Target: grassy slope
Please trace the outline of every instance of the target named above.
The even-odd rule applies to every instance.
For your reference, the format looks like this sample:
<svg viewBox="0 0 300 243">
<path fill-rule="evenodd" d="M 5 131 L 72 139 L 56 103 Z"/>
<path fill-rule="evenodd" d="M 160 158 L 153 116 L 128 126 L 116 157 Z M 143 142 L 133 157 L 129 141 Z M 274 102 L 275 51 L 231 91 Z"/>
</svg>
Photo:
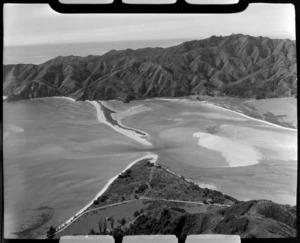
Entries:
<svg viewBox="0 0 300 243">
<path fill-rule="evenodd" d="M 206 199 L 210 199 L 214 203 L 231 204 L 237 200 L 231 197 L 214 190 L 200 188 L 200 187 L 192 182 L 188 182 L 183 178 L 171 173 L 160 166 L 156 166 L 144 159 L 119 176 L 117 180 L 115 180 L 104 194 L 95 201 L 91 208 L 133 199 L 137 199 L 141 197 L 145 197 L 178 200 L 201 202 Z"/>
</svg>

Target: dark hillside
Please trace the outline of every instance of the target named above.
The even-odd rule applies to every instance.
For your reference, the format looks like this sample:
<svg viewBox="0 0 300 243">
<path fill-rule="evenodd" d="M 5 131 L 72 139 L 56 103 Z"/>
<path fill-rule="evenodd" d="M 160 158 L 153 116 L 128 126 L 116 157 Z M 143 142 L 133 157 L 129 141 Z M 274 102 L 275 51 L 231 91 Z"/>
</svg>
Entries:
<svg viewBox="0 0 300 243">
<path fill-rule="evenodd" d="M 76 56 L 58 57 L 39 65 L 23 64 L 3 66 L 4 94 L 10 100 L 26 99 L 30 98 L 62 95 L 79 99 L 100 100 L 117 99 L 127 101 L 152 97 L 176 97 L 194 94 L 215 95 L 224 95 L 248 98 L 261 98 L 291 96 L 297 93 L 296 52 L 295 42 L 290 40 L 280 40 L 263 37 L 255 37 L 240 34 L 223 37 L 214 36 L 203 40 L 197 40 L 183 43 L 177 46 L 166 48 L 147 48 L 135 50 L 130 49 L 119 51 L 113 50 L 101 56 L 74 57 Z"/>
</svg>

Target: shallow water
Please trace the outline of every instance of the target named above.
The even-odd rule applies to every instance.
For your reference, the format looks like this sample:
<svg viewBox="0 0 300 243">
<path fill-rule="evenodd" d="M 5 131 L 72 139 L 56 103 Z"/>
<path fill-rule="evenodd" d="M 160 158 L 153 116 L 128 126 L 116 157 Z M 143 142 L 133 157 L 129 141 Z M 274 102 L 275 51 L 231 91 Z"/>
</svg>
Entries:
<svg viewBox="0 0 300 243">
<path fill-rule="evenodd" d="M 99 123 L 95 107 L 87 102 L 74 102 L 62 99 L 46 98 L 4 104 L 4 155 L 5 237 L 15 237 L 37 238 L 42 236 L 50 225 L 57 226 L 69 218 L 84 206 L 97 194 L 110 178 L 116 175 L 134 160 L 150 152 L 160 155 L 157 162 L 201 185 L 217 189 L 241 200 L 252 199 L 268 199 L 281 203 L 296 204 L 297 152 L 297 140 L 296 132 L 287 131 L 245 118 L 229 112 L 209 107 L 204 104 L 180 101 L 156 100 L 134 101 L 128 104 L 112 101 L 106 102 L 109 106 L 122 111 L 141 105 L 149 109 L 121 119 L 123 125 L 149 133 L 147 138 L 153 145 L 148 147 L 129 137 L 119 133 L 107 125 Z M 205 137 L 193 137 L 199 132 Z M 225 146 L 223 142 L 228 142 L 232 146 Z M 249 159 L 256 163 L 246 163 Z M 236 145 L 242 143 L 242 149 Z"/>
<path fill-rule="evenodd" d="M 16 237 L 15 232 L 20 232 L 17 236 L 34 238 L 39 236 L 51 225 L 58 225 L 74 214 L 96 195 L 110 178 L 116 175 L 135 159 L 145 154 L 139 150 L 139 145 L 130 139 L 99 123 L 93 106 L 84 102 L 75 102 L 59 99 L 41 99 L 29 101 L 21 101 L 4 104 L 4 131 L 10 132 L 4 141 L 4 157 L 5 237 Z M 36 228 L 28 237 L 26 230 Z M 40 210 L 41 207 L 49 208 L 47 212 Z"/>
<path fill-rule="evenodd" d="M 283 129 L 243 117 L 237 114 L 215 107 L 208 106 L 204 103 L 197 102 L 157 100 L 131 102 L 131 106 L 143 104 L 151 108 L 152 112 L 145 112 L 128 117 L 123 120 L 124 124 L 140 129 L 149 133 L 158 149 L 157 153 L 160 157 L 158 162 L 174 171 L 198 183 L 212 185 L 222 192 L 241 200 L 256 199 L 268 199 L 278 203 L 296 205 L 297 167 L 297 132 Z M 205 135 L 203 141 L 193 135 L 199 133 Z M 115 107 L 124 105 L 117 102 L 112 102 Z M 227 167 L 231 163 L 236 167 Z"/>
</svg>

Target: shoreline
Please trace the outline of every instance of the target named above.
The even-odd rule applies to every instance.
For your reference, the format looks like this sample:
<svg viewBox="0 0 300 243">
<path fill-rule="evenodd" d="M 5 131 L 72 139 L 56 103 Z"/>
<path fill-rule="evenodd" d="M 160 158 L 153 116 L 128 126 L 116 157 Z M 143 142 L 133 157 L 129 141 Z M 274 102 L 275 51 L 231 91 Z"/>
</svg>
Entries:
<svg viewBox="0 0 300 243">
<path fill-rule="evenodd" d="M 97 101 L 92 101 L 86 100 L 86 102 L 91 103 L 89 104 L 93 105 L 97 112 L 97 117 L 99 122 L 109 126 L 110 127 L 117 132 L 126 136 L 144 145 L 148 146 L 152 146 L 152 143 L 141 137 L 144 137 L 140 135 L 139 135 L 132 131 L 131 133 L 129 130 L 125 130 L 119 127 L 120 126 L 115 126 L 113 125 L 109 122 L 106 119 L 101 108 L 101 107 Z M 102 102 L 101 104 L 103 105 Z M 101 102 L 100 100 L 99 102 Z"/>
<path fill-rule="evenodd" d="M 225 108 L 221 106 L 210 103 L 206 101 L 204 101 L 203 104 L 210 106 L 211 106 L 231 112 L 247 118 L 251 120 L 252 120 L 264 123 L 269 125 L 272 126 L 282 129 L 291 131 L 296 132 L 297 132 L 297 129 L 295 128 L 290 128 L 278 125 L 278 124 L 273 123 L 263 120 L 251 117 L 240 112 L 235 111 L 227 108 Z"/>
<path fill-rule="evenodd" d="M 149 153 L 147 155 L 140 157 L 132 162 L 124 169 L 119 173 L 115 176 L 108 180 L 108 181 L 101 190 L 97 194 L 93 199 L 88 202 L 88 204 L 81 209 L 75 214 L 63 223 L 57 227 L 56 226 L 56 231 L 58 231 L 65 227 L 66 227 L 79 217 L 80 215 L 84 213 L 84 211 L 90 207 L 96 199 L 97 199 L 102 195 L 105 193 L 105 192 L 113 182 L 117 179 L 119 175 L 123 173 L 127 170 L 129 169 L 135 164 L 141 161 L 142 160 L 149 159 L 151 164 L 152 163 L 155 164 L 159 157 L 157 154 Z"/>
<path fill-rule="evenodd" d="M 260 122 L 279 128 L 291 131 L 297 132 L 298 129 L 296 128 L 291 128 L 283 126 L 270 122 L 260 119 L 255 118 L 247 115 L 243 113 L 235 111 L 231 109 L 220 106 L 210 102 L 211 101 L 198 101 L 190 100 L 185 98 L 181 99 L 175 98 L 174 99 L 170 98 L 154 98 L 155 100 L 170 101 L 185 102 L 198 103 L 198 102 L 205 105 L 214 107 L 225 110 L 244 117 L 248 119 Z"/>
<path fill-rule="evenodd" d="M 199 101 L 188 99 L 186 97 L 181 99 L 176 98 L 172 98 L 154 97 L 155 98 L 147 99 L 143 99 L 146 100 L 155 100 L 170 101 L 185 102 L 198 103 L 198 102 L 206 105 L 216 107 L 239 115 L 249 119 L 252 120 L 264 123 L 268 125 L 287 130 L 296 132 L 299 130 L 296 128 L 291 128 L 283 126 L 270 122 L 252 117 L 240 112 L 235 111 L 231 109 L 220 106 L 212 103 L 208 101 Z M 102 119 L 100 122 L 108 125 L 118 132 L 122 133 L 122 134 L 140 142 L 145 139 L 138 138 L 140 139 L 138 140 L 134 135 L 134 138 L 128 134 L 124 134 L 127 132 L 121 132 L 108 122 L 104 122 Z M 66 99 L 71 101 L 76 102 L 76 100 L 70 97 L 62 96 L 51 96 L 49 97 L 41 97 L 29 99 L 30 100 L 38 99 L 51 98 L 57 98 Z M 94 102 L 98 103 L 97 102 L 96 100 L 84 100 L 87 102 L 91 104 L 96 108 L 97 112 L 97 116 L 98 116 L 98 112 L 97 105 L 94 105 Z M 118 113 L 120 112 L 118 111 L 117 111 L 102 101 L 98 100 L 102 105 Z M 123 125 L 120 120 L 124 117 L 119 118 L 121 119 L 117 119 L 118 123 L 126 128 L 131 129 L 133 129 L 124 125 Z M 149 145 L 153 145 L 151 143 L 147 141 L 147 142 L 143 141 L 142 143 Z M 3 96 L 3 101 L 7 99 L 8 96 Z M 100 109 L 101 111 L 101 107 L 99 107 Z"/>
<path fill-rule="evenodd" d="M 76 102 L 76 100 L 70 97 L 62 96 L 55 96 L 51 97 L 48 98 L 57 98 L 66 99 L 71 101 Z"/>
<path fill-rule="evenodd" d="M 127 115 L 123 115 L 123 113 L 131 112 L 136 108 L 144 105 L 140 105 L 132 107 L 127 110 L 123 111 L 120 111 L 115 109 L 109 105 L 104 101 L 99 101 L 103 106 L 110 110 L 114 111 L 115 113 L 110 116 L 117 121 L 121 126 L 127 129 L 132 130 L 132 129 L 141 133 L 147 134 L 143 136 L 149 136 L 149 134 L 143 131 L 137 130 L 139 129 L 132 128 L 127 126 L 122 123 L 122 119 L 128 116 L 137 114 L 144 111 L 148 110 L 152 110 L 149 108 L 144 108 L 144 109 L 137 112 L 133 112 L 133 113 Z"/>
</svg>

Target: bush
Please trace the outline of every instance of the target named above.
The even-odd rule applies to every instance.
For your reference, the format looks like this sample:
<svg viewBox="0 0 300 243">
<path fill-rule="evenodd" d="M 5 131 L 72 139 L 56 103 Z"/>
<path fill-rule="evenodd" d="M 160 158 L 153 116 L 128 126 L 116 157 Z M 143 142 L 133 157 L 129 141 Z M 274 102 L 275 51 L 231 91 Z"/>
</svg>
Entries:
<svg viewBox="0 0 300 243">
<path fill-rule="evenodd" d="M 129 169 L 119 175 L 119 178 L 122 179 L 126 178 L 131 177 L 131 173 L 132 171 L 133 170 Z"/>
<path fill-rule="evenodd" d="M 147 184 L 143 184 L 139 186 L 139 188 L 134 192 L 139 193 L 143 193 L 147 188 L 148 190 L 148 188 Z"/>
<path fill-rule="evenodd" d="M 123 218 L 122 219 L 118 221 L 123 227 L 126 223 L 126 219 L 124 218 Z"/>
<path fill-rule="evenodd" d="M 121 228 L 122 227 L 119 227 L 115 229 L 111 232 L 111 234 L 114 238 L 115 239 L 115 243 L 121 243 L 124 235 L 124 233 Z"/>
<path fill-rule="evenodd" d="M 171 207 L 171 209 L 182 213 L 186 213 L 186 210 L 185 210 L 181 208 Z"/>
<path fill-rule="evenodd" d="M 135 216 L 133 217 L 138 217 L 140 214 L 141 213 L 137 210 L 136 210 L 133 215 Z"/>
<path fill-rule="evenodd" d="M 53 239 L 54 235 L 56 231 L 55 227 L 51 226 L 50 226 L 49 230 L 47 232 L 47 238 L 49 239 Z"/>
<path fill-rule="evenodd" d="M 102 196 L 97 199 L 97 200 L 99 204 L 99 200 L 101 202 L 105 202 L 108 198 L 108 196 L 106 195 L 104 196 Z"/>
</svg>

